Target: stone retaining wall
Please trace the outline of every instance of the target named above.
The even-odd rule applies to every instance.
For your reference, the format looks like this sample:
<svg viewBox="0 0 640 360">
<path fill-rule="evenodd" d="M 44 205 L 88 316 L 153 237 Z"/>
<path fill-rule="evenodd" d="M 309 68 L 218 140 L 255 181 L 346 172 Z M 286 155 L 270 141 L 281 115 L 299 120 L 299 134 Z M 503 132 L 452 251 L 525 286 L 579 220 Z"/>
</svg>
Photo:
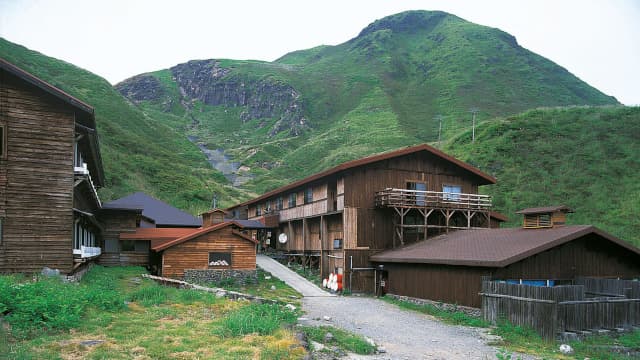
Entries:
<svg viewBox="0 0 640 360">
<path fill-rule="evenodd" d="M 257 283 L 258 280 L 257 275 L 257 270 L 238 270 L 216 269 L 185 269 L 184 274 L 184 281 L 191 283 L 219 283 L 227 281 L 232 281 L 237 284 Z"/>
<path fill-rule="evenodd" d="M 430 305 L 434 306 L 439 309 L 447 311 L 458 311 L 474 317 L 481 317 L 481 310 L 476 308 L 469 307 L 440 302 L 424 299 L 415 298 L 406 296 L 402 296 L 393 294 L 388 294 L 384 295 L 397 300 L 404 301 L 419 305 Z"/>
</svg>

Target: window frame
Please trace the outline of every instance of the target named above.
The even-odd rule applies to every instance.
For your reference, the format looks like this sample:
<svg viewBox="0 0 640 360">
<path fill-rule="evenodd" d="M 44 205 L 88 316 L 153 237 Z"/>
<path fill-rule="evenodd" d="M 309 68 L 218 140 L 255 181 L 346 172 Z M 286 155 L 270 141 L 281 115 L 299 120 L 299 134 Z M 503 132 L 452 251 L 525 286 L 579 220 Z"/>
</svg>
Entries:
<svg viewBox="0 0 640 360">
<path fill-rule="evenodd" d="M 313 202 L 313 187 L 309 187 L 304 190 L 304 204 L 309 204 Z"/>
<path fill-rule="evenodd" d="M 458 194 L 462 194 L 463 189 L 462 185 L 454 184 L 442 184 L 443 200 L 455 201 L 459 201 L 460 199 L 460 195 Z M 452 188 L 454 187 L 459 188 L 459 192 L 455 192 L 445 191 L 445 188 Z"/>
<path fill-rule="evenodd" d="M 284 203 L 283 198 L 284 197 L 280 196 L 276 198 L 276 205 L 275 207 L 277 211 L 283 210 L 284 206 Z"/>
<path fill-rule="evenodd" d="M 290 193 L 289 196 L 288 202 L 288 206 L 289 208 L 293 208 L 297 206 L 297 193 Z"/>
<path fill-rule="evenodd" d="M 0 159 L 6 159 L 7 157 L 7 128 L 6 124 L 0 124 Z"/>
</svg>

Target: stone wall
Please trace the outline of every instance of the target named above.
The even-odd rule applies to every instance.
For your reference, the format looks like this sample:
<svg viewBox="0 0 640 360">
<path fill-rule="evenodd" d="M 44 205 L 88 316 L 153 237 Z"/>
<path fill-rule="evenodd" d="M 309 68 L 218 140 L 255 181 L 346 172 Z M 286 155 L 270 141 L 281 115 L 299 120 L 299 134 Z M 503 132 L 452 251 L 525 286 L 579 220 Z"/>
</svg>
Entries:
<svg viewBox="0 0 640 360">
<path fill-rule="evenodd" d="M 257 270 L 238 270 L 216 269 L 208 269 L 204 270 L 200 269 L 184 269 L 184 281 L 192 283 L 219 283 L 227 281 L 232 281 L 237 284 L 257 283 Z"/>
<path fill-rule="evenodd" d="M 480 309 L 464 306 L 446 303 L 429 300 L 397 295 L 393 294 L 386 294 L 385 296 L 398 300 L 408 302 L 419 305 L 432 305 L 439 309 L 447 311 L 457 311 L 462 312 L 470 316 L 479 317 L 482 315 Z"/>
</svg>

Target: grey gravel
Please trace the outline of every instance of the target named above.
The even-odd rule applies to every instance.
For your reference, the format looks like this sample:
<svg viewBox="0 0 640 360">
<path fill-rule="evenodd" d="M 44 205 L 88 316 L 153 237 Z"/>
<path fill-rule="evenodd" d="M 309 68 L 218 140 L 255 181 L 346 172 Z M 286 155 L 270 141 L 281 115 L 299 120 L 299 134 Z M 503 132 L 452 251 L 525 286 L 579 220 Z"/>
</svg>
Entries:
<svg viewBox="0 0 640 360">
<path fill-rule="evenodd" d="M 364 297 L 336 297 L 332 298 L 306 297 L 303 300 L 303 308 L 307 313 L 305 325 L 328 325 L 325 321 L 314 320 L 330 315 L 332 325 L 371 339 L 383 349 L 386 353 L 367 356 L 349 354 L 348 358 L 353 359 L 489 359 L 496 359 L 497 348 L 488 345 L 485 339 L 487 329 L 451 325 L 445 324 L 430 316 L 400 309 L 396 306 L 374 298 Z M 523 360 L 536 358 L 519 355 Z"/>
</svg>

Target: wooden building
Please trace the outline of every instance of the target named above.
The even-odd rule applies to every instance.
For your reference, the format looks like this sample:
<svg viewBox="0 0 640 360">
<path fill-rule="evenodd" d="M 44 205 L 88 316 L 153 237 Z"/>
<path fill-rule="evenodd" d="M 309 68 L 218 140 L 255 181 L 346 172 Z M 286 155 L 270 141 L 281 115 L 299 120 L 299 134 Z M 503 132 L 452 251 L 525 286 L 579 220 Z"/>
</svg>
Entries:
<svg viewBox="0 0 640 360">
<path fill-rule="evenodd" d="M 63 273 L 69 273 L 86 261 L 101 254 L 99 245 L 102 227 L 96 219 L 95 212 L 101 205 L 96 190 L 104 184 L 104 178 L 93 108 L 87 104 L 0 58 L 0 272 L 38 272 L 44 267 L 58 269 Z"/>
<path fill-rule="evenodd" d="M 204 275 L 198 275 L 202 279 L 220 279 L 220 276 L 207 276 L 207 271 L 217 274 L 222 273 L 249 271 L 254 277 L 256 268 L 256 246 L 257 242 L 246 229 L 241 222 L 231 221 L 226 221 L 222 218 L 216 221 L 217 212 L 205 212 L 205 226 L 196 229 L 180 228 L 140 228 L 133 232 L 125 232 L 120 234 L 120 239 L 125 241 L 148 242 L 153 253 L 151 263 L 157 267 L 159 276 L 178 278 L 184 278 L 187 272 L 203 271 Z"/>
<path fill-rule="evenodd" d="M 202 225 L 202 220 L 142 192 L 137 192 L 119 199 L 104 203 L 99 213 L 100 222 L 104 224 L 102 256 L 97 261 L 104 266 L 124 265 L 149 266 L 152 254 L 150 241 L 121 240 L 120 235 L 126 233 L 132 233 L 141 228 L 163 228 L 176 229 L 163 232 L 161 239 L 173 239 L 191 232 Z"/>
<path fill-rule="evenodd" d="M 564 214 L 571 211 L 566 206 L 524 209 L 518 213 L 525 214 L 522 228 L 500 229 L 481 229 L 451 232 L 398 249 L 382 252 L 371 257 L 376 267 L 378 276 L 384 285 L 384 292 L 393 294 L 433 300 L 480 308 L 481 302 L 480 292 L 483 277 L 519 283 L 539 283 L 544 285 L 569 284 L 578 277 L 640 278 L 640 250 L 623 241 L 592 226 L 564 226 Z M 531 226 L 534 222 L 543 226 Z"/>
<path fill-rule="evenodd" d="M 491 212 L 491 200 L 489 196 L 478 194 L 478 186 L 496 183 L 495 179 L 472 166 L 456 159 L 430 146 L 423 144 L 348 162 L 269 192 L 259 197 L 227 209 L 234 218 L 259 220 L 272 229 L 267 245 L 301 259 L 304 264 L 319 264 L 323 278 L 333 271 L 342 272 L 346 281 L 345 287 L 357 291 L 374 292 L 374 271 L 369 256 L 382 251 L 410 244 L 455 229 L 487 228 L 498 225 L 503 218 Z"/>
</svg>

